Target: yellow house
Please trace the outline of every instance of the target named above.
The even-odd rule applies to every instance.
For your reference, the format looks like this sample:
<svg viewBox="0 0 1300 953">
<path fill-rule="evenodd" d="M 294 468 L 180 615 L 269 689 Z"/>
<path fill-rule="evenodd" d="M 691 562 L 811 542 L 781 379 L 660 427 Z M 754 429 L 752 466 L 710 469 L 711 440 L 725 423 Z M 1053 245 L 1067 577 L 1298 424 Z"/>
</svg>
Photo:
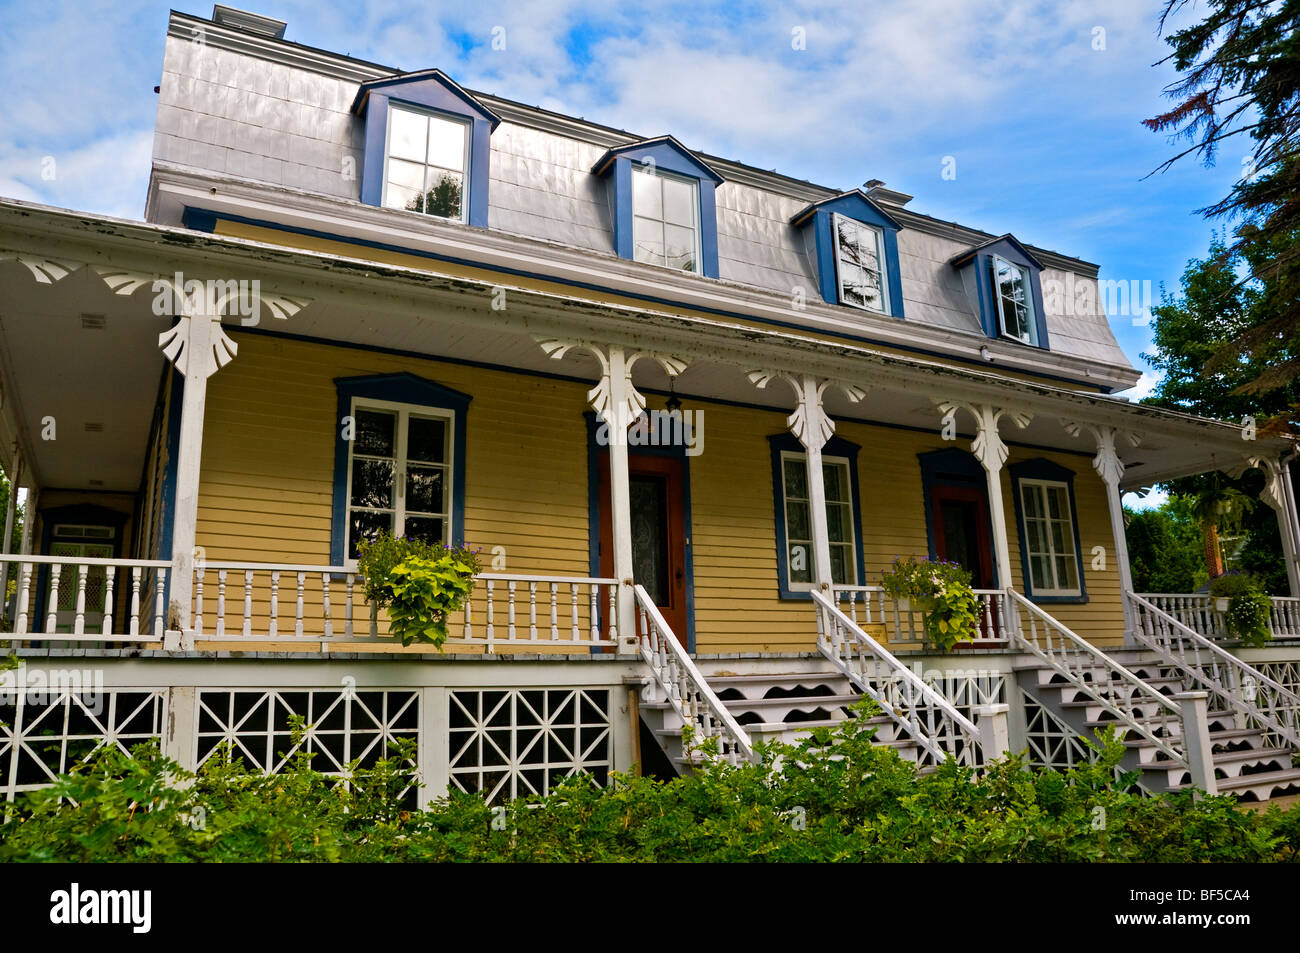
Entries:
<svg viewBox="0 0 1300 953">
<path fill-rule="evenodd" d="M 8 796 L 43 783 L 91 744 L 158 737 L 180 762 L 196 767 L 226 742 L 253 765 L 274 771 L 291 745 L 288 716 L 302 715 L 320 767 L 376 758 L 393 737 L 415 738 L 428 792 L 475 788 L 494 798 L 536 792 L 573 771 L 685 770 L 681 726 L 718 739 L 722 757 L 749 758 L 757 741 L 840 721 L 862 694 L 881 705 L 879 739 L 924 764 L 951 755 L 976 765 L 1009 749 L 1056 767 L 1090 756 L 1080 738 L 1111 722 L 1127 733 L 1131 761 L 1152 791 L 1189 784 L 1258 799 L 1297 789 L 1291 754 L 1300 748 L 1300 601 L 1274 599 L 1272 645 L 1246 650 L 1227 640 L 1220 610 L 1206 595 L 1134 593 L 1123 532 L 1121 492 L 1197 472 L 1260 468 L 1281 526 L 1293 598 L 1300 588 L 1291 441 L 1115 398 L 1139 378 L 1110 334 L 1105 305 L 1117 292 L 1088 262 L 927 216 L 879 181 L 845 192 L 693 151 L 670 135 L 646 138 L 464 89 L 436 68 L 406 73 L 284 40 L 285 23 L 218 6 L 212 19 L 170 14 L 145 221 L 137 223 L 0 200 L 0 464 L 27 493 L 22 553 L 7 560 L 12 591 L 1 632 L 19 648 L 29 676 L 61 690 L 0 692 L 0 782 Z M 380 532 L 477 549 L 484 568 L 442 651 L 400 647 L 362 593 L 356 545 Z M 959 563 L 970 573 L 979 608 L 969 643 L 943 653 L 926 638 L 924 612 L 881 588 L 881 575 L 906 558 Z M 58 722 L 63 728 L 38 757 L 28 740 Z"/>
</svg>

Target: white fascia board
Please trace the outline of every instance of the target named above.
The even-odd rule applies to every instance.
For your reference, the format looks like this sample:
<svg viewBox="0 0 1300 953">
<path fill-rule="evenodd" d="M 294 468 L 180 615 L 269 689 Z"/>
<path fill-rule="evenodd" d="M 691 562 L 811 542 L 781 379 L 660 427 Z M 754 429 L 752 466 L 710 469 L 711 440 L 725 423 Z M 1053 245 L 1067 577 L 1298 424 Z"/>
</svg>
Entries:
<svg viewBox="0 0 1300 953">
<path fill-rule="evenodd" d="M 1061 377 L 1120 390 L 1133 386 L 1140 376 L 1136 370 L 1059 353 L 1033 351 L 976 333 L 939 328 L 913 321 L 854 312 L 850 317 L 840 309 L 809 299 L 801 311 L 791 307 L 788 297 L 718 279 L 704 278 L 529 237 L 431 220 L 419 215 L 272 186 L 253 185 L 157 165 L 151 180 L 149 208 L 155 215 L 162 206 L 190 206 L 217 213 L 456 259 L 469 265 L 523 272 L 543 278 L 604 287 L 616 294 L 625 294 L 685 308 L 743 316 L 805 330 L 870 339 L 874 343 L 908 349 L 920 347 L 970 362 L 986 347 L 998 368 Z"/>
</svg>

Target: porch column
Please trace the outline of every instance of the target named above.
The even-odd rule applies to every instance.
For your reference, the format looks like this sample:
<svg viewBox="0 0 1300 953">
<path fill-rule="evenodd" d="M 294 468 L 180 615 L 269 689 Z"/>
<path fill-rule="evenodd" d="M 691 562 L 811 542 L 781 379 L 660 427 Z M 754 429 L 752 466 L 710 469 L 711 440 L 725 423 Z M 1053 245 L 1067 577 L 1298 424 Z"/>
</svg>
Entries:
<svg viewBox="0 0 1300 953">
<path fill-rule="evenodd" d="M 999 419 L 1006 414 L 1022 430 L 1032 418 L 1029 413 L 998 408 L 986 404 L 972 405 L 949 402 L 938 404 L 945 421 L 955 422 L 956 411 L 963 408 L 975 419 L 976 433 L 971 443 L 971 450 L 986 472 L 988 501 L 999 587 L 1003 589 L 1011 588 L 1013 579 L 1005 507 L 1002 492 L 1001 473 L 1009 452 L 999 433 Z"/>
<path fill-rule="evenodd" d="M 214 303 L 186 299 L 178 291 L 177 300 L 184 301 L 187 313 L 170 329 L 159 336 L 159 343 L 166 356 L 183 376 L 184 382 L 179 438 L 173 522 L 172 579 L 166 625 L 168 630 L 164 647 L 173 650 L 182 649 L 192 627 L 192 599 L 195 559 L 197 511 L 207 384 L 208 378 L 235 357 L 238 345 L 220 328 L 221 316 Z"/>
<path fill-rule="evenodd" d="M 10 489 L 5 513 L 3 538 L 0 542 L 0 555 L 10 555 L 12 534 L 16 514 L 16 500 L 21 482 L 23 468 L 21 448 L 15 443 L 12 453 L 12 473 L 8 474 Z M 0 606 L 4 601 L 4 596 L 7 591 L 8 563 L 4 563 L 4 577 L 0 584 Z"/>
<path fill-rule="evenodd" d="M 1291 597 L 1300 597 L 1300 518 L 1297 514 L 1296 498 L 1289 474 L 1289 466 L 1283 460 L 1275 458 L 1255 458 L 1250 462 L 1264 472 L 1265 484 L 1260 496 L 1276 513 Z"/>
<path fill-rule="evenodd" d="M 813 557 L 813 582 L 820 590 L 827 591 L 833 586 L 822 455 L 822 450 L 834 433 L 835 423 L 824 410 L 823 399 L 826 390 L 833 385 L 841 389 L 851 402 L 858 403 L 867 392 L 858 386 L 807 375 L 797 376 L 774 372 L 756 371 L 749 374 L 751 382 L 761 389 L 778 377 L 789 383 L 795 392 L 796 406 L 787 419 L 788 428 L 805 450 Z"/>
<path fill-rule="evenodd" d="M 1116 450 L 1115 441 L 1119 433 L 1114 427 L 1086 425 L 1096 441 L 1097 452 L 1093 460 L 1094 468 L 1105 484 L 1116 560 L 1118 567 L 1125 627 L 1125 646 L 1135 645 L 1133 609 L 1127 596 L 1134 591 L 1130 562 L 1123 516 L 1121 483 L 1125 467 Z M 1064 422 L 1065 430 L 1076 437 L 1085 425 L 1072 422 Z M 1137 434 L 1126 433 L 1126 437 L 1132 446 L 1138 446 L 1140 439 Z"/>
<path fill-rule="evenodd" d="M 646 406 L 645 398 L 632 383 L 632 368 L 639 359 L 648 358 L 658 363 L 670 377 L 675 378 L 686 368 L 688 362 L 676 357 L 645 352 L 630 352 L 622 346 L 570 340 L 539 339 L 538 343 L 551 359 L 561 359 L 572 350 L 584 350 L 594 355 L 600 363 L 602 371 L 599 382 L 586 395 L 602 426 L 604 441 L 609 451 L 611 523 L 614 577 L 617 581 L 616 620 L 620 651 L 635 651 L 637 644 L 634 567 L 633 562 L 627 429 L 638 418 Z M 686 633 L 674 633 L 685 644 Z"/>
</svg>

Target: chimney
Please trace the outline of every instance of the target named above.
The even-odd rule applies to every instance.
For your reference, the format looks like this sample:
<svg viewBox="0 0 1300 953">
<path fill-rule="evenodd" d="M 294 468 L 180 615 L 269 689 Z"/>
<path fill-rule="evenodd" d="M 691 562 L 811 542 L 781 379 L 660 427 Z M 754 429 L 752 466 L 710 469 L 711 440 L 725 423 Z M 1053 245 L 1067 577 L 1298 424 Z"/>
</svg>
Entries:
<svg viewBox="0 0 1300 953">
<path fill-rule="evenodd" d="M 914 196 L 887 188 L 882 180 L 872 178 L 862 185 L 862 189 L 870 198 L 882 204 L 901 208 L 911 201 Z"/>
</svg>

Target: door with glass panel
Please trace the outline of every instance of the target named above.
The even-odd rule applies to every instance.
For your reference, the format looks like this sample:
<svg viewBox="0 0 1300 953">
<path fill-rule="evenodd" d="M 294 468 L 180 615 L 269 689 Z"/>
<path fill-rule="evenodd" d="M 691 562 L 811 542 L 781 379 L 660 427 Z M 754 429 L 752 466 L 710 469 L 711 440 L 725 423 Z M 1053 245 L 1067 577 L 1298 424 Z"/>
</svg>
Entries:
<svg viewBox="0 0 1300 953">
<path fill-rule="evenodd" d="M 112 558 L 115 554 L 113 538 L 116 534 L 114 527 L 98 526 L 75 526 L 57 525 L 52 535 L 65 538 L 50 543 L 48 555 L 60 557 Z M 74 632 L 78 594 L 80 586 L 80 569 L 74 564 L 65 564 L 60 567 L 57 597 L 54 593 L 54 580 L 51 572 L 47 587 L 45 606 L 54 610 L 56 631 L 62 633 Z M 101 631 L 105 612 L 107 587 L 106 566 L 87 566 L 84 608 L 84 632 L 97 633 Z M 43 629 L 45 619 L 36 624 Z M 82 537 L 75 541 L 67 537 Z"/>
<path fill-rule="evenodd" d="M 359 402 L 353 407 L 354 431 L 350 447 L 348 501 L 348 558 L 355 558 L 359 540 L 375 538 L 380 532 L 422 541 L 448 543 L 452 539 L 451 510 L 451 465 L 453 417 L 435 410 L 374 401 Z"/>
<path fill-rule="evenodd" d="M 937 559 L 957 563 L 970 572 L 974 589 L 993 589 L 996 585 L 991 543 L 990 520 L 987 497 L 983 489 L 977 486 L 936 485 L 931 488 L 930 506 L 934 547 Z M 982 619 L 980 635 L 986 639 L 994 637 L 992 629 L 998 622 L 994 619 Z"/>
</svg>

